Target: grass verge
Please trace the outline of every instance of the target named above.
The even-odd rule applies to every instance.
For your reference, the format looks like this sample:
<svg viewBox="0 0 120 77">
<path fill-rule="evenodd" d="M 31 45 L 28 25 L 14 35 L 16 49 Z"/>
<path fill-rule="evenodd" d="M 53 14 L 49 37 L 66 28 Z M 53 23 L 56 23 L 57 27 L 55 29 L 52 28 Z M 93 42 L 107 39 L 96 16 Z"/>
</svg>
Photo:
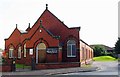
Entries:
<svg viewBox="0 0 120 77">
<path fill-rule="evenodd" d="M 32 66 L 27 66 L 23 64 L 16 64 L 16 68 L 30 68 Z"/>
<path fill-rule="evenodd" d="M 116 61 L 117 59 L 113 57 L 109 56 L 101 56 L 97 57 L 94 57 L 93 60 L 96 61 Z"/>
</svg>

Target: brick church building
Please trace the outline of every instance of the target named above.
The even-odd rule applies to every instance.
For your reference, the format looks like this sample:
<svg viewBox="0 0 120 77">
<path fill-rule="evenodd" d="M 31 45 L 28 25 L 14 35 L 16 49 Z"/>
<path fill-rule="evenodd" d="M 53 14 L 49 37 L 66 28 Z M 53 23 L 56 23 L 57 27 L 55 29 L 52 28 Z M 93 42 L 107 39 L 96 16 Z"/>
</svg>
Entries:
<svg viewBox="0 0 120 77">
<path fill-rule="evenodd" d="M 46 8 L 45 10 L 32 27 L 30 27 L 30 23 L 26 31 L 22 31 L 17 28 L 17 24 L 16 23 L 16 27 L 12 33 L 9 37 L 10 38 L 5 39 L 5 52 L 7 53 L 7 57 L 6 60 L 7 60 L 9 64 L 10 62 L 13 58 L 16 58 L 16 63 L 18 63 L 30 65 L 31 63 L 31 58 L 34 58 L 35 63 L 37 68 L 53 68 L 72 67 L 78 67 L 82 64 L 85 64 L 90 62 L 91 60 L 92 62 L 93 54 L 93 49 L 86 43 L 82 40 L 80 38 L 80 27 L 75 27 L 69 28 L 60 20 L 52 13 L 48 10 L 48 6 L 46 3 Z"/>
</svg>

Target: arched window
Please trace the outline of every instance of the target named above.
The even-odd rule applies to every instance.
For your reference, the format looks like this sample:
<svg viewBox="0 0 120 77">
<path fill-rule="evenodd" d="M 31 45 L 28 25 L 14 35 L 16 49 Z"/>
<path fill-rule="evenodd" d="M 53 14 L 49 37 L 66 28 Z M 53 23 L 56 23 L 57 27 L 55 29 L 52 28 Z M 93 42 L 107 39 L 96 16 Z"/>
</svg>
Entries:
<svg viewBox="0 0 120 77">
<path fill-rule="evenodd" d="M 46 49 L 46 45 L 43 43 L 39 43 L 41 44 L 38 44 L 37 48 L 38 46 L 38 50 L 45 50 Z"/>
<path fill-rule="evenodd" d="M 69 40 L 67 43 L 67 57 L 76 57 L 76 42 L 73 40 Z"/>
<path fill-rule="evenodd" d="M 21 58 L 21 47 L 19 47 L 18 50 L 18 58 Z"/>
<path fill-rule="evenodd" d="M 13 58 L 14 57 L 13 54 L 14 49 L 12 45 L 9 49 L 9 58 Z"/>
<path fill-rule="evenodd" d="M 26 44 L 24 44 L 24 57 L 26 57 Z"/>
</svg>

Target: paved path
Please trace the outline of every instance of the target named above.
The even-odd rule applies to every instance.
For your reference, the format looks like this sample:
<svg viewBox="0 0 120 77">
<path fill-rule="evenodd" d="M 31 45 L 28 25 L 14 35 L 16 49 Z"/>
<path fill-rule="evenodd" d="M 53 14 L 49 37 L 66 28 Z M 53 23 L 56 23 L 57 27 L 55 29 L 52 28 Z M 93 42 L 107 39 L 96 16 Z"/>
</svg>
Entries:
<svg viewBox="0 0 120 77">
<path fill-rule="evenodd" d="M 20 72 L 4 72 L 3 75 L 50 75 L 63 74 L 68 73 L 79 72 L 92 71 L 96 71 L 97 67 L 91 67 L 87 68 L 83 67 L 85 68 L 77 67 L 73 67 L 75 68 L 65 68 L 57 69 L 53 69 L 39 70 L 30 71 Z"/>
</svg>

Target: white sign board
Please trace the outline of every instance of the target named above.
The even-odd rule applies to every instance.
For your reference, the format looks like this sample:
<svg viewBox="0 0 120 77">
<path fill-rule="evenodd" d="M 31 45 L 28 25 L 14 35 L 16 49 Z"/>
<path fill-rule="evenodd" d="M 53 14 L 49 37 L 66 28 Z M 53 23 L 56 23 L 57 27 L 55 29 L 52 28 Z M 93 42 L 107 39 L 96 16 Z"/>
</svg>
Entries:
<svg viewBox="0 0 120 77">
<path fill-rule="evenodd" d="M 33 55 L 33 49 L 30 49 L 29 52 L 30 55 Z"/>
<path fill-rule="evenodd" d="M 56 48 L 48 48 L 47 51 L 47 53 L 57 53 L 58 49 Z"/>
</svg>

